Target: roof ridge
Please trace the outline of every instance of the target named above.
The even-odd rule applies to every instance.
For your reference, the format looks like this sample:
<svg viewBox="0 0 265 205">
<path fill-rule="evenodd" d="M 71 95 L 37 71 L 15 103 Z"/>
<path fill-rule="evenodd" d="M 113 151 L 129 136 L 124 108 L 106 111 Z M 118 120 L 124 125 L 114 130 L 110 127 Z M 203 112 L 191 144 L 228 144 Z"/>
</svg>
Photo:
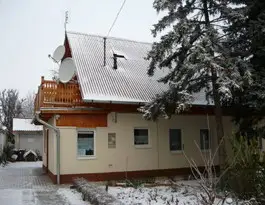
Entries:
<svg viewBox="0 0 265 205">
<path fill-rule="evenodd" d="M 107 39 L 109 38 L 110 39 L 124 41 L 136 43 L 145 44 L 152 45 L 152 43 L 150 42 L 138 41 L 124 38 L 118 37 L 108 36 Z M 76 34 L 90 36 L 95 37 L 99 37 L 104 38 L 107 37 L 102 35 L 96 34 L 91 34 L 80 32 L 72 31 L 68 31 L 65 33 Z"/>
</svg>

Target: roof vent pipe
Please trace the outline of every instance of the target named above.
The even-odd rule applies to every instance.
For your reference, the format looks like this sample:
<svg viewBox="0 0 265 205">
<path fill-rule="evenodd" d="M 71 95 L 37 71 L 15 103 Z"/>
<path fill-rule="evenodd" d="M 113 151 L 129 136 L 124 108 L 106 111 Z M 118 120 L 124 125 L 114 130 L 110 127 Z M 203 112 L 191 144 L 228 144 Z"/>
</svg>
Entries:
<svg viewBox="0 0 265 205">
<path fill-rule="evenodd" d="M 115 53 L 113 53 L 113 57 L 114 61 L 113 69 L 117 70 L 117 59 L 120 58 L 124 58 L 125 60 L 125 56 L 124 55 L 120 55 Z"/>
<path fill-rule="evenodd" d="M 104 42 L 104 66 L 106 66 L 106 39 L 108 38 L 105 37 L 103 38 Z"/>
<path fill-rule="evenodd" d="M 115 71 L 117 68 L 117 54 L 113 54 L 114 63 L 113 68 Z"/>
</svg>

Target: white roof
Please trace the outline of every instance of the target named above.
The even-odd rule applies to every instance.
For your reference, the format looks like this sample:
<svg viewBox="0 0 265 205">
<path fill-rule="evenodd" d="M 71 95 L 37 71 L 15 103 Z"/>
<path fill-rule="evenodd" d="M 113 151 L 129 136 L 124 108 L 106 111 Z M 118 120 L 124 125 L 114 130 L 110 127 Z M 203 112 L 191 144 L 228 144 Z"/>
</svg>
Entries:
<svg viewBox="0 0 265 205">
<path fill-rule="evenodd" d="M 110 37 L 106 38 L 105 50 L 105 59 L 106 63 L 104 67 L 104 37 L 73 32 L 67 32 L 67 36 L 73 60 L 75 61 L 82 97 L 84 101 L 109 101 L 116 102 L 139 103 L 143 103 L 151 101 L 156 95 L 168 90 L 168 85 L 156 81 L 167 74 L 169 72 L 166 68 L 163 70 L 157 69 L 153 77 L 149 77 L 147 74 L 147 70 L 150 62 L 145 59 L 152 46 L 152 44 Z M 193 96 L 195 99 L 193 104 L 206 105 L 205 92 L 200 92 Z M 122 55 L 126 58 L 117 58 L 117 70 L 113 69 L 113 53 Z"/>
<path fill-rule="evenodd" d="M 41 131 L 43 130 L 43 126 L 41 125 L 37 125 L 39 126 L 32 124 L 31 125 L 32 119 L 27 119 L 17 118 L 13 118 L 13 131 Z"/>
</svg>

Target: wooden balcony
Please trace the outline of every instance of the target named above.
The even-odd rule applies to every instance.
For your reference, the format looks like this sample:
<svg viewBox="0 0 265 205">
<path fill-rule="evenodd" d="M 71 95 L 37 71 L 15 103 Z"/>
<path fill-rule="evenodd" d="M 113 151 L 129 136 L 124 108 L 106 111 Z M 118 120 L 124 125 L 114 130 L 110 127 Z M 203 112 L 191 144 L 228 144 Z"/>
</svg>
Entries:
<svg viewBox="0 0 265 205">
<path fill-rule="evenodd" d="M 80 92 L 79 85 L 76 83 L 66 83 L 68 84 L 59 83 L 55 81 L 48 80 L 44 80 L 44 76 L 41 79 L 41 84 L 38 89 L 38 93 L 36 95 L 34 105 L 34 111 L 40 111 L 40 108 L 65 107 L 69 107 L 82 106 L 86 104 L 82 101 L 81 93 Z"/>
</svg>

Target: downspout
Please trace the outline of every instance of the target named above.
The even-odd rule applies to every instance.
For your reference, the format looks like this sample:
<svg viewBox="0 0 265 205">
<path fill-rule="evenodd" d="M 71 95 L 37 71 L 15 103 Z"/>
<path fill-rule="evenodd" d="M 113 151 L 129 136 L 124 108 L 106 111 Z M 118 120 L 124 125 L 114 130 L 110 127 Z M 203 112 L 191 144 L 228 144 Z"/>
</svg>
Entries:
<svg viewBox="0 0 265 205">
<path fill-rule="evenodd" d="M 157 137 L 157 152 L 158 158 L 157 156 L 158 169 L 160 169 L 160 149 L 159 151 L 160 147 L 159 144 L 160 146 L 160 142 L 158 130 L 158 121 L 154 122 L 156 123 L 156 127 Z"/>
<path fill-rule="evenodd" d="M 56 148 L 57 150 L 56 154 L 57 162 L 57 168 L 56 166 L 57 172 L 57 183 L 59 186 L 60 182 L 60 130 L 55 126 L 53 126 L 49 124 L 41 119 L 40 120 L 39 114 L 41 113 L 37 112 L 35 116 L 37 121 L 49 128 L 55 131 L 56 135 L 56 146 L 57 144 Z"/>
</svg>

